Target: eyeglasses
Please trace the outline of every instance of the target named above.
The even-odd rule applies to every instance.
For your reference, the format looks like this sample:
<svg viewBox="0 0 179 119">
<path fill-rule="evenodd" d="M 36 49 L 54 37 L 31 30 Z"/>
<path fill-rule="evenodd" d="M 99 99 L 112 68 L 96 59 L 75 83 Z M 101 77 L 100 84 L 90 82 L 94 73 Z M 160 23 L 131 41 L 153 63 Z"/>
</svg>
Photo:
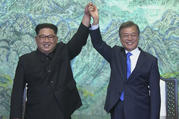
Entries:
<svg viewBox="0 0 179 119">
<path fill-rule="evenodd" d="M 121 34 L 122 38 L 126 39 L 130 37 L 133 38 L 137 38 L 138 36 L 138 34 Z"/>
<path fill-rule="evenodd" d="M 38 37 L 40 41 L 42 41 L 46 39 L 47 38 L 49 39 L 47 40 L 54 41 L 56 37 L 55 35 L 39 35 Z"/>
</svg>

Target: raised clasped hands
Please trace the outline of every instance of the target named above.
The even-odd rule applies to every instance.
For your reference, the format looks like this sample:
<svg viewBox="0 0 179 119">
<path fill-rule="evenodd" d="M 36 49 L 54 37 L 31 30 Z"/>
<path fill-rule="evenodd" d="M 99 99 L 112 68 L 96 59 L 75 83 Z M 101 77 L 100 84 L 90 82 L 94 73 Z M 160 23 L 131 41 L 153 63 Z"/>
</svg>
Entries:
<svg viewBox="0 0 179 119">
<path fill-rule="evenodd" d="M 93 19 L 93 25 L 95 25 L 99 24 L 99 20 L 98 11 L 97 7 L 92 3 L 88 3 L 88 9 L 89 13 Z"/>
<path fill-rule="evenodd" d="M 99 24 L 99 19 L 97 7 L 92 3 L 91 2 L 86 5 L 83 18 L 82 23 L 87 27 L 90 25 L 91 17 L 93 18 L 93 22 L 92 25 L 96 25 Z"/>
</svg>

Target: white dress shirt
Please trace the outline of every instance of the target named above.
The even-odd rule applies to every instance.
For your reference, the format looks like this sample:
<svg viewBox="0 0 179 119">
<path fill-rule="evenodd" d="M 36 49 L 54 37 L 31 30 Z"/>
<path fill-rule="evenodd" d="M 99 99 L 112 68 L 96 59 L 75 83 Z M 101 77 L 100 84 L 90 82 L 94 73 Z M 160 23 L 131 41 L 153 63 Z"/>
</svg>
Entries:
<svg viewBox="0 0 179 119">
<path fill-rule="evenodd" d="M 99 25 L 99 24 L 95 25 L 90 25 L 92 26 L 88 29 L 90 30 L 94 30 L 98 29 Z"/>
<path fill-rule="evenodd" d="M 137 48 L 129 52 L 133 54 L 130 56 L 131 64 L 131 73 L 132 73 L 136 66 L 138 59 L 139 56 L 141 51 L 140 51 L 138 47 Z M 128 53 L 127 49 L 126 51 L 125 49 L 126 55 Z"/>
</svg>

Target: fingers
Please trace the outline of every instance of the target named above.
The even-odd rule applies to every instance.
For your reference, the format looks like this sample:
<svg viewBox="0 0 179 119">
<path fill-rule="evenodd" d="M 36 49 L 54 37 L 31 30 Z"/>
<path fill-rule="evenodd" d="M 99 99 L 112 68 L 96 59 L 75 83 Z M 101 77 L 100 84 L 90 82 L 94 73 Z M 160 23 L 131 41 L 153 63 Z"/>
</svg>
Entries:
<svg viewBox="0 0 179 119">
<path fill-rule="evenodd" d="M 98 16 L 98 12 L 97 8 L 94 4 L 90 3 L 88 5 L 88 11 L 90 15 L 90 16 L 94 18 L 94 17 Z"/>
<path fill-rule="evenodd" d="M 88 7 L 88 3 L 85 8 L 85 14 L 89 14 Z"/>
<path fill-rule="evenodd" d="M 94 12 L 96 10 L 96 6 L 92 3 L 90 3 L 89 2 L 88 7 L 89 12 Z"/>
<path fill-rule="evenodd" d="M 85 8 L 85 14 L 90 15 L 89 11 L 89 7 L 92 7 L 93 4 L 91 2 L 87 4 Z"/>
<path fill-rule="evenodd" d="M 92 3 L 91 2 L 87 4 L 85 8 L 85 16 L 86 20 L 88 18 L 89 22 L 91 17 L 93 18 L 93 23 L 94 25 L 99 23 L 99 19 L 97 7 Z M 84 19 L 84 21 L 85 21 L 85 20 Z"/>
<path fill-rule="evenodd" d="M 94 8 L 91 4 L 88 8 L 89 12 L 93 12 L 94 10 Z"/>
</svg>

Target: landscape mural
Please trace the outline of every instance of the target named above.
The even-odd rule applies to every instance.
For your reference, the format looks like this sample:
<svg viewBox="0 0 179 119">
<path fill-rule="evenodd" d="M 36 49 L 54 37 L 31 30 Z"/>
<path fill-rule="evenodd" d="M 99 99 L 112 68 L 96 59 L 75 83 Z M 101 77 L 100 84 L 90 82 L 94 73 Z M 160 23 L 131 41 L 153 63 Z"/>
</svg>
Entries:
<svg viewBox="0 0 179 119">
<path fill-rule="evenodd" d="M 0 118 L 5 119 L 9 119 L 10 102 L 10 98 L 14 75 L 19 56 L 32 51 L 36 49 L 36 45 L 34 40 L 35 34 L 34 28 L 38 23 L 48 22 L 57 25 L 59 30 L 58 35 L 60 41 L 67 43 L 77 30 L 83 16 L 85 5 L 89 2 L 93 2 L 98 7 L 99 11 L 100 23 L 99 23 L 102 35 L 104 41 L 111 46 L 120 45 L 118 31 L 120 24 L 126 21 L 131 20 L 139 25 L 141 32 L 139 45 L 143 50 L 152 54 L 158 58 L 158 61 L 161 77 L 166 78 L 175 78 L 179 81 L 179 0 L 0 0 Z M 73 119 L 109 119 L 109 115 L 104 110 L 104 104 L 107 86 L 109 82 L 110 70 L 108 62 L 101 56 L 97 52 L 93 47 L 89 36 L 86 46 L 84 46 L 80 54 L 76 58 L 71 61 L 71 64 L 76 82 L 84 105 L 73 114 Z"/>
</svg>

